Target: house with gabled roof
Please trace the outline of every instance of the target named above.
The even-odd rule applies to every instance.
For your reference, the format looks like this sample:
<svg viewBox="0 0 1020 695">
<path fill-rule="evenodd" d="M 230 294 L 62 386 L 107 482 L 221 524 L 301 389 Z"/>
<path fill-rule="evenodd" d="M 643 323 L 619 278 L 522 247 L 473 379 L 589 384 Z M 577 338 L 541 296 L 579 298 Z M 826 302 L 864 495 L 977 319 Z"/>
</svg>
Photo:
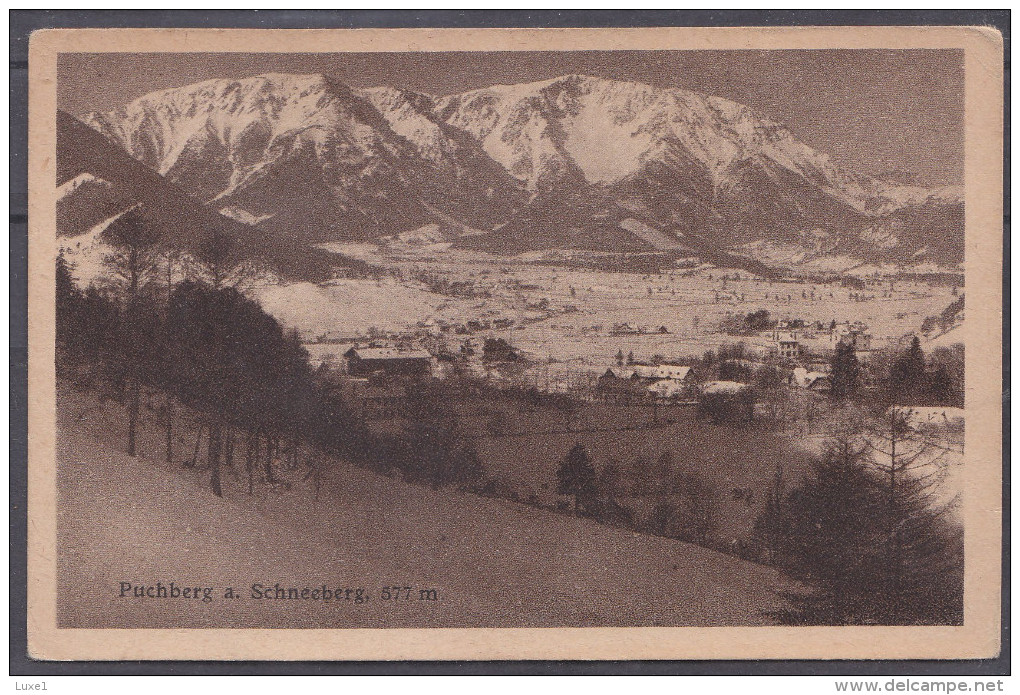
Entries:
<svg viewBox="0 0 1020 695">
<path fill-rule="evenodd" d="M 369 376 L 375 374 L 381 374 L 387 376 L 425 377 L 431 375 L 432 357 L 428 352 L 417 349 L 402 349 L 394 347 L 353 347 L 343 354 L 346 361 L 347 373 L 353 376 Z"/>
</svg>

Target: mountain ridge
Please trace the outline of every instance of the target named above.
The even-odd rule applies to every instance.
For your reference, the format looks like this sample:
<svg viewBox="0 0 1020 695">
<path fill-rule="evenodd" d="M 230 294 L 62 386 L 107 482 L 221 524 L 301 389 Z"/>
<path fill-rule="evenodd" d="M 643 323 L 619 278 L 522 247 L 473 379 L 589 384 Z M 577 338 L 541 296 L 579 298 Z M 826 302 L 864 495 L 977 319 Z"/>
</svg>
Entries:
<svg viewBox="0 0 1020 695">
<path fill-rule="evenodd" d="M 242 79 L 216 79 L 145 95 L 106 114 L 90 114 L 85 121 L 136 158 L 219 211 L 256 224 L 258 228 L 310 242 L 376 238 L 438 222 L 454 240 L 470 231 L 469 245 L 481 249 L 556 247 L 602 248 L 618 233 L 620 220 L 633 218 L 665 235 L 723 249 L 765 239 L 788 244 L 817 229 L 839 235 L 841 249 L 865 258 L 909 262 L 920 249 L 925 260 L 955 264 L 962 260 L 962 197 L 955 187 L 932 189 L 843 171 L 826 155 L 799 142 L 785 126 L 731 100 L 690 91 L 580 75 L 568 75 L 532 83 L 497 85 L 442 97 L 388 86 L 354 88 L 323 75 L 268 74 Z M 937 229 L 941 238 L 918 243 L 925 229 Z"/>
</svg>

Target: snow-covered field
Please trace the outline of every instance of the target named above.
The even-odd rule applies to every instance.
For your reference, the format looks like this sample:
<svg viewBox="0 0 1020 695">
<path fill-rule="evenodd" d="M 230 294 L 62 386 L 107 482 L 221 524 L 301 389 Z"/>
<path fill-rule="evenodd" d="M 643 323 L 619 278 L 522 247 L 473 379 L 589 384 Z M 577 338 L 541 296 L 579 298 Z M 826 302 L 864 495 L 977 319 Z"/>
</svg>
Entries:
<svg viewBox="0 0 1020 695">
<path fill-rule="evenodd" d="M 416 323 L 430 319 L 455 324 L 502 317 L 514 320 L 514 328 L 481 333 L 506 338 L 535 360 L 553 360 L 596 372 L 610 365 L 618 351 L 633 352 L 637 358 L 695 356 L 740 339 L 719 332 L 719 324 L 729 315 L 767 309 L 773 318 L 828 322 L 861 321 L 870 327 L 875 348 L 919 329 L 924 318 L 938 313 L 954 300 L 949 287 L 903 280 L 872 285 L 862 291 L 829 284 L 771 281 L 730 269 L 704 268 L 692 271 L 675 270 L 657 274 L 619 273 L 522 262 L 481 253 L 428 246 L 417 247 L 363 244 L 326 244 L 326 248 L 404 272 L 406 278 L 422 268 L 451 282 L 467 282 L 491 295 L 482 299 L 437 295 L 415 281 L 344 280 L 332 287 L 297 285 L 273 287 L 262 294 L 264 306 L 281 320 L 311 336 L 329 332 L 347 335 L 364 334 L 370 326 L 393 331 L 414 329 Z M 613 325 L 625 323 L 648 331 L 640 335 L 613 335 Z M 868 301 L 854 301 L 853 294 L 871 297 Z"/>
<path fill-rule="evenodd" d="M 773 570 L 681 542 L 601 526 L 593 522 L 464 493 L 415 486 L 333 461 L 318 502 L 306 483 L 278 493 L 261 489 L 249 498 L 239 477 L 226 472 L 224 499 L 215 498 L 208 489 L 208 469 L 191 471 L 162 463 L 162 433 L 145 410 L 138 459 L 123 455 L 125 417 L 120 408 L 62 388 L 58 397 L 58 620 L 61 627 L 311 627 L 749 625 L 767 622 L 762 611 L 775 607 L 782 580 Z M 251 599 L 251 584 L 274 586 L 364 588 L 367 602 Z M 120 597 L 121 582 L 148 586 L 172 583 L 213 588 L 211 601 Z M 383 601 L 381 588 L 411 586 L 411 601 Z M 179 458 L 189 456 L 193 431 L 179 429 Z M 419 589 L 436 589 L 438 601 L 420 601 Z M 223 599 L 225 587 L 238 588 L 241 598 Z"/>
<path fill-rule="evenodd" d="M 389 331 L 402 330 L 433 314 L 444 302 L 444 298 L 420 288 L 406 286 L 391 278 L 380 280 L 337 280 L 325 285 L 302 283 L 270 285 L 258 290 L 256 295 L 263 308 L 287 326 L 299 328 L 303 334 L 315 336 L 334 331 L 365 333 L 372 327 Z"/>
</svg>

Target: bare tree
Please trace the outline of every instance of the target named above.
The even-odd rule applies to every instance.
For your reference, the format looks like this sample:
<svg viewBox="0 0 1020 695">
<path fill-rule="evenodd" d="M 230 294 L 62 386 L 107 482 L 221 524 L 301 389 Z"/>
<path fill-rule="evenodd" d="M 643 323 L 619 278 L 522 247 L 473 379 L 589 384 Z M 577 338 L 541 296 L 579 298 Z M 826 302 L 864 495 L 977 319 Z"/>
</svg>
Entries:
<svg viewBox="0 0 1020 695">
<path fill-rule="evenodd" d="M 133 456 L 137 455 L 137 428 L 139 415 L 142 372 L 152 341 L 152 336 L 146 329 L 145 298 L 158 271 L 158 259 L 156 251 L 157 234 L 144 215 L 135 211 L 130 212 L 107 229 L 106 238 L 115 248 L 103 261 L 110 271 L 108 286 L 121 301 L 121 332 L 129 416 L 127 454 Z"/>
<path fill-rule="evenodd" d="M 172 249 L 168 249 L 165 254 L 166 307 L 164 345 L 164 357 L 170 351 L 174 341 L 174 325 L 170 308 L 172 297 L 174 278 L 174 267 L 179 260 L 180 254 Z M 173 391 L 167 383 L 164 394 L 165 400 L 164 406 L 166 427 L 165 452 L 165 459 L 168 464 L 172 464 L 174 451 L 173 442 L 175 412 Z"/>
<path fill-rule="evenodd" d="M 942 546 L 956 544 L 951 537 L 941 537 L 953 533 L 946 523 L 946 518 L 955 505 L 955 497 L 943 502 L 939 502 L 939 491 L 948 477 L 950 453 L 962 453 L 922 428 L 912 426 L 909 409 L 892 406 L 867 429 L 864 440 L 871 452 L 870 466 L 878 475 L 884 493 L 885 549 L 888 596 L 886 602 L 891 624 L 899 623 L 921 574 L 927 574 L 937 561 L 940 566 L 954 559 L 943 557 Z M 927 568 L 912 559 L 913 555 L 929 549 L 941 556 L 928 558 Z M 943 577 L 940 581 L 951 582 L 951 577 Z"/>
</svg>

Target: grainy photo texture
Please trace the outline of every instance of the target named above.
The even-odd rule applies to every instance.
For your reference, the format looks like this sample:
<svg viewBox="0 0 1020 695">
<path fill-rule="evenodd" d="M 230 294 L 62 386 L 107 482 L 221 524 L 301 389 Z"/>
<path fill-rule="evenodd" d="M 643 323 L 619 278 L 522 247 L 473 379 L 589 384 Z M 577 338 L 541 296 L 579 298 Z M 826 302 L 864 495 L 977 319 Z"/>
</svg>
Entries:
<svg viewBox="0 0 1020 695">
<path fill-rule="evenodd" d="M 970 310 L 965 187 L 965 53 L 964 49 L 686 50 L 300 52 L 61 52 L 56 57 L 54 221 L 55 349 L 55 618 L 57 628 L 529 628 L 829 626 L 960 626 L 964 624 L 966 430 L 971 427 L 964 327 Z"/>
</svg>

